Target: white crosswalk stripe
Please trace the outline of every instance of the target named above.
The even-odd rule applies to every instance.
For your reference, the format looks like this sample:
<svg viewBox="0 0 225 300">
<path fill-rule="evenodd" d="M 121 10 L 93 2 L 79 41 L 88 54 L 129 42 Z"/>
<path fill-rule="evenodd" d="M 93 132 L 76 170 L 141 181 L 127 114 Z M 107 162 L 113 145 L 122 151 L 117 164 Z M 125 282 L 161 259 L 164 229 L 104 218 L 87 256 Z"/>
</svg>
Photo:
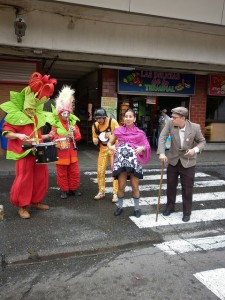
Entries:
<svg viewBox="0 0 225 300">
<path fill-rule="evenodd" d="M 138 218 L 131 216 L 130 219 L 140 228 L 148 228 L 164 226 L 172 225 L 187 224 L 193 223 L 206 222 L 225 219 L 225 208 L 219 208 L 215 209 L 211 209 L 197 210 L 192 211 L 191 220 L 187 223 L 182 222 L 182 217 L 183 213 L 182 212 L 178 212 L 174 213 L 169 216 L 165 217 L 163 215 L 159 215 L 157 223 L 156 221 L 156 217 L 155 213 L 153 214 L 142 215 L 140 218 Z"/>
<path fill-rule="evenodd" d="M 202 272 L 196 273 L 193 275 L 202 283 L 218 297 L 219 299 L 224 300 L 225 298 L 225 286 L 224 282 L 225 274 L 225 268 L 220 268 L 218 269 L 210 270 Z"/>
<path fill-rule="evenodd" d="M 225 192 L 209 192 L 211 193 L 206 193 L 194 194 L 193 197 L 193 201 L 196 202 L 200 202 L 217 200 L 221 200 L 225 199 Z M 139 202 L 140 206 L 157 205 L 158 199 L 158 197 L 156 196 L 154 197 L 141 197 Z M 129 199 L 125 198 L 123 204 L 124 207 L 131 207 L 134 205 L 133 200 L 134 199 Z M 166 204 L 166 196 L 161 196 L 160 199 L 160 203 L 162 204 Z M 177 195 L 176 199 L 176 203 L 182 203 L 182 197 L 181 195 Z"/>
<path fill-rule="evenodd" d="M 213 180 L 209 181 L 197 181 L 194 183 L 194 187 L 196 188 L 212 187 L 224 186 L 225 185 L 225 181 L 223 180 Z M 159 184 L 154 184 L 148 183 L 150 184 L 140 185 L 139 190 L 142 191 L 157 191 L 159 188 Z M 106 193 L 112 193 L 112 187 L 106 187 L 105 192 Z M 130 191 L 132 190 L 131 186 L 126 186 L 125 191 L 126 192 Z M 167 189 L 167 185 L 166 184 L 162 184 L 162 190 L 166 190 Z M 181 185 L 179 183 L 177 189 L 179 190 L 181 189 Z"/>
<path fill-rule="evenodd" d="M 142 181 L 141 179 L 141 184 L 143 181 L 156 180 L 160 180 L 160 175 L 146 175 Z M 203 173 L 199 172 L 195 174 L 196 179 L 197 178 L 202 177 L 209 177 L 210 175 Z M 105 182 L 112 182 L 112 178 L 110 177 L 106 177 L 105 180 Z M 97 178 L 92 178 L 94 177 L 90 178 L 94 183 L 97 183 Z M 164 173 L 163 179 L 166 179 L 167 177 L 166 173 L 165 175 Z"/>
<path fill-rule="evenodd" d="M 223 248 L 225 247 L 225 235 L 220 235 L 218 236 L 206 237 L 202 238 L 182 239 L 177 240 L 173 240 L 166 242 L 153 245 L 155 246 L 166 253 L 170 255 L 175 255 L 178 253 L 196 252 L 204 250 L 204 251 Z"/>
</svg>

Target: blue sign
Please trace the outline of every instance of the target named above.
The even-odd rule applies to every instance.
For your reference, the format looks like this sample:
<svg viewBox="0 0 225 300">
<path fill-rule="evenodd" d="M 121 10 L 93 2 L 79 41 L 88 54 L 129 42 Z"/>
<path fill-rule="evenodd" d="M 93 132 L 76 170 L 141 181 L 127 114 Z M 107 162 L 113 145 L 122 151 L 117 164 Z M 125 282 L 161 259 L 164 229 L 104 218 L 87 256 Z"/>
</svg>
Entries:
<svg viewBox="0 0 225 300">
<path fill-rule="evenodd" d="M 142 94 L 153 95 L 157 94 L 186 95 L 195 95 L 195 74 L 187 74 L 172 72 L 163 72 L 136 70 L 131 71 L 123 70 L 119 70 L 118 75 L 118 93 L 125 94 Z"/>
</svg>

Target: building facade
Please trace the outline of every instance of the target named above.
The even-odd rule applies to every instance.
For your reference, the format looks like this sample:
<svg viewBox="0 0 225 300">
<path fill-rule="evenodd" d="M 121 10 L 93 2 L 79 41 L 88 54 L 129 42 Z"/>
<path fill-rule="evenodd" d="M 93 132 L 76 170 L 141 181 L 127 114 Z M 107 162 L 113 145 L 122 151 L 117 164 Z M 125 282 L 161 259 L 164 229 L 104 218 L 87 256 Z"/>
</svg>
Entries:
<svg viewBox="0 0 225 300">
<path fill-rule="evenodd" d="M 23 0 L 19 2 L 14 0 L 0 0 L 0 102 L 8 101 L 9 90 L 20 90 L 26 85 L 30 75 L 35 69 L 58 79 L 58 90 L 64 84 L 68 84 L 76 89 L 76 113 L 81 119 L 80 125 L 84 140 L 90 142 L 90 130 L 93 110 L 103 104 L 115 111 L 119 121 L 126 105 L 132 106 L 137 112 L 139 125 L 152 137 L 157 126 L 158 112 L 165 107 L 169 112 L 174 106 L 183 105 L 189 108 L 191 121 L 200 123 L 207 140 L 212 143 L 225 143 L 225 99 L 224 95 L 225 85 L 225 27 L 224 0 L 179 1 L 179 7 L 176 0 L 160 0 L 156 2 L 151 0 L 99 1 L 55 1 Z M 124 87 L 120 81 L 122 75 L 124 82 Z M 0 111 L 0 117 L 4 116 Z"/>
</svg>

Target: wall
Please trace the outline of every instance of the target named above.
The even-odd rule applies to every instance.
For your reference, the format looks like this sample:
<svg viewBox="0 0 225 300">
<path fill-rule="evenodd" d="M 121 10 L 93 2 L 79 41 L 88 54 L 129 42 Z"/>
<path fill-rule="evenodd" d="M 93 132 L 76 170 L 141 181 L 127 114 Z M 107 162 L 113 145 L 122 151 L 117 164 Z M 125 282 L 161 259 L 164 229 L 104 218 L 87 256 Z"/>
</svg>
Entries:
<svg viewBox="0 0 225 300">
<path fill-rule="evenodd" d="M 84 12 L 79 15 L 79 10 L 72 9 L 77 16 L 74 22 L 75 24 L 72 30 L 68 28 L 68 24 L 71 18 L 69 13 L 64 15 L 36 10 L 30 10 L 22 15 L 28 24 L 25 36 L 22 39 L 22 43 L 18 43 L 14 32 L 15 10 L 8 8 L 1 8 L 0 15 L 0 26 L 1 30 L 0 45 L 5 46 L 11 46 L 10 51 L 17 47 L 26 49 L 25 53 L 28 57 L 33 51 L 29 48 L 42 49 L 45 57 L 45 50 L 60 51 L 66 51 L 70 52 L 123 57 L 124 65 L 129 58 L 137 58 L 133 63 L 138 63 L 138 58 L 147 61 L 147 59 L 167 61 L 173 61 L 173 67 L 178 66 L 180 67 L 179 63 L 186 62 L 197 63 L 200 69 L 201 64 L 212 64 L 212 68 L 225 65 L 225 26 L 212 27 L 202 30 L 202 24 L 198 25 L 201 29 L 193 27 L 193 24 L 182 24 L 173 20 L 129 14 L 121 14 L 120 19 L 116 16 L 117 19 L 113 20 L 113 12 L 105 11 L 109 19 L 105 18 L 103 12 L 96 12 L 96 15 L 90 16 L 90 10 L 87 17 Z M 215 6 L 214 0 L 212 5 Z"/>
<path fill-rule="evenodd" d="M 190 112 L 190 120 L 193 122 L 200 124 L 203 133 L 204 135 L 205 129 L 205 123 L 206 109 L 207 93 L 208 77 L 203 75 L 198 75 L 196 76 L 196 80 L 195 95 L 191 97 Z"/>
<path fill-rule="evenodd" d="M 107 69 L 102 69 L 102 96 L 105 97 L 117 97 L 117 77 L 118 72 L 117 70 Z"/>
<path fill-rule="evenodd" d="M 224 4 L 224 0 L 213 0 L 215 1 L 207 0 L 178 0 L 156 0 L 122 0 L 124 1 L 116 0 L 112 1 L 104 0 L 66 0 L 64 1 L 60 0 L 60 2 L 64 2 L 68 3 L 79 4 L 96 7 L 100 7 L 110 9 L 135 13 L 139 13 L 147 15 L 153 15 L 172 18 L 189 20 L 194 21 L 210 23 L 219 24 L 224 24 L 225 17 L 223 16 Z"/>
</svg>

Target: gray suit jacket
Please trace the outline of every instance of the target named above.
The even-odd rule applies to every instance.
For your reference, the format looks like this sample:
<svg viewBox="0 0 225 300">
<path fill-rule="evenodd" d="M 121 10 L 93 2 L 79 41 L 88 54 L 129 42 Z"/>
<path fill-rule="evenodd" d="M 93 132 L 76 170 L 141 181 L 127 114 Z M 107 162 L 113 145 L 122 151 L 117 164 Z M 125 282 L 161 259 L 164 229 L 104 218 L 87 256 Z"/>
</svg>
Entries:
<svg viewBox="0 0 225 300">
<path fill-rule="evenodd" d="M 165 154 L 165 142 L 170 133 L 171 139 L 171 147 L 169 151 L 168 149 L 167 155 L 168 159 L 168 163 L 174 166 L 177 164 L 178 160 L 180 160 L 183 166 L 183 167 L 187 168 L 196 165 L 197 153 L 192 157 L 185 157 L 184 155 L 186 151 L 195 147 L 196 146 L 199 148 L 200 152 L 205 148 L 206 144 L 205 139 L 202 134 L 199 124 L 193 123 L 186 119 L 186 123 L 185 132 L 183 145 L 182 149 L 181 146 L 179 132 L 179 128 L 174 126 L 171 119 L 166 124 L 159 137 L 158 144 L 157 154 Z"/>
</svg>

